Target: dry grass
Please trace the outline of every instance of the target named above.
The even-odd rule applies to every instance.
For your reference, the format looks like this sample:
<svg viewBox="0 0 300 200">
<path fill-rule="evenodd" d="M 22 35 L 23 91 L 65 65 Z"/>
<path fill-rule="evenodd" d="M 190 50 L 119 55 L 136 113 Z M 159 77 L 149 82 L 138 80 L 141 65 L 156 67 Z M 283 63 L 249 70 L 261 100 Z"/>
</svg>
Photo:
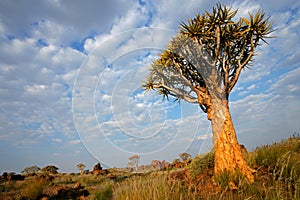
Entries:
<svg viewBox="0 0 300 200">
<path fill-rule="evenodd" d="M 168 182 L 166 173 L 160 174 L 155 173 L 145 176 L 139 176 L 133 177 L 120 183 L 117 183 L 114 187 L 114 194 L 113 199 L 120 200 L 135 200 L 146 199 L 159 200 L 168 199 L 172 200 L 197 199 L 197 193 L 194 187 L 190 187 L 188 188 L 179 181 L 173 182 L 172 183 Z"/>
<path fill-rule="evenodd" d="M 159 175 L 155 174 L 141 177 L 134 177 L 114 185 L 114 199 L 180 199 L 221 199 L 227 200 L 258 199 L 275 200 L 279 199 L 296 200 L 300 199 L 300 136 L 294 136 L 286 140 L 272 145 L 268 145 L 258 148 L 247 156 L 248 164 L 257 170 L 255 177 L 256 181 L 250 185 L 245 178 L 238 172 L 234 175 L 226 173 L 213 177 L 211 174 L 212 159 L 212 154 L 198 156 L 188 168 L 189 169 L 192 181 L 188 184 L 183 184 L 179 181 L 174 183 L 169 183 L 166 174 Z"/>
<path fill-rule="evenodd" d="M 253 152 L 249 153 L 246 159 L 250 166 L 256 169 L 255 178 L 255 183 L 249 184 L 239 172 L 233 175 L 224 173 L 214 177 L 212 171 L 213 161 L 213 154 L 202 155 L 196 157 L 188 168 L 189 172 L 189 181 L 175 180 L 170 181 L 168 175 L 173 171 L 160 171 L 144 174 L 131 175 L 125 172 L 115 171 L 110 171 L 114 175 L 114 179 L 108 176 L 100 176 L 96 179 L 92 174 L 83 175 L 71 174 L 59 174 L 55 175 L 55 179 L 51 181 L 34 177 L 28 177 L 23 181 L 0 182 L 0 199 L 36 199 L 42 194 L 47 194 L 51 196 L 51 190 L 56 187 L 72 187 L 79 182 L 91 194 L 85 199 L 110 200 L 108 199 L 125 200 L 145 200 L 149 199 L 154 200 L 171 200 L 200 199 L 211 200 L 209 199 L 236 200 L 243 199 L 254 200 L 258 199 L 265 200 L 275 200 L 279 199 L 294 200 L 300 199 L 300 136 L 293 136 L 287 140 L 258 148 Z"/>
<path fill-rule="evenodd" d="M 26 180 L 23 185 L 23 188 L 22 188 L 20 193 L 22 197 L 24 197 L 29 200 L 35 200 L 43 194 L 44 190 L 45 189 L 49 186 L 49 182 L 45 180 L 36 178 L 31 178 L 33 179 Z"/>
</svg>

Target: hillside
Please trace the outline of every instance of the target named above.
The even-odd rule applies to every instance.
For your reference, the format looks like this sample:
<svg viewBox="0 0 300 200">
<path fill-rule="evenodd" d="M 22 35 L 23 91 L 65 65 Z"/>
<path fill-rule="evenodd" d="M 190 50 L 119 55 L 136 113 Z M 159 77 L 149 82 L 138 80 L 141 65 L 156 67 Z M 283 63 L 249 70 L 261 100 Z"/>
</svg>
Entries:
<svg viewBox="0 0 300 200">
<path fill-rule="evenodd" d="M 252 168 L 256 170 L 255 174 L 255 182 L 250 184 L 238 172 L 234 175 L 226 173 L 217 176 L 213 176 L 213 153 L 196 156 L 190 164 L 186 164 L 183 168 L 176 168 L 153 171 L 154 172 L 132 173 L 124 170 L 116 169 L 108 169 L 96 175 L 92 173 L 87 173 L 82 175 L 73 173 L 69 174 L 65 174 L 37 173 L 19 177 L 19 179 L 15 178 L 9 178 L 2 176 L 0 183 L 0 199 L 106 199 L 133 199 L 131 200 L 149 199 L 155 200 L 168 199 L 234 199 L 300 199 L 300 139 L 299 135 L 295 135 L 286 140 L 269 145 L 256 148 L 253 152 L 244 152 L 244 157 Z"/>
</svg>

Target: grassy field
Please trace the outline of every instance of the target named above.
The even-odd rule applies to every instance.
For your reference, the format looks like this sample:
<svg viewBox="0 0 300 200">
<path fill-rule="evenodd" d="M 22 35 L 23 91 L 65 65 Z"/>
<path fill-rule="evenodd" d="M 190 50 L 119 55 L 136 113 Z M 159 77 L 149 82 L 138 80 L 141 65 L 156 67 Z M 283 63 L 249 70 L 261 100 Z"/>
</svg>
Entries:
<svg viewBox="0 0 300 200">
<path fill-rule="evenodd" d="M 212 170 L 213 166 L 213 153 L 202 155 L 195 157 L 190 165 L 183 169 L 177 169 L 141 174 L 132 174 L 125 172 L 109 169 L 109 174 L 96 177 L 92 174 L 78 175 L 80 174 L 59 174 L 47 176 L 40 175 L 28 176 L 24 180 L 16 181 L 0 181 L 0 199 L 94 199 L 103 200 L 107 199 L 126 200 L 137 200 L 146 199 L 157 200 L 168 199 L 172 200 L 199 199 L 248 199 L 265 199 L 269 200 L 282 199 L 300 199 L 300 136 L 294 136 L 286 140 L 270 145 L 266 145 L 258 148 L 254 151 L 247 154 L 245 157 L 249 165 L 256 170 L 254 183 L 250 184 L 238 172 L 234 175 L 226 173 L 217 176 L 213 176 Z"/>
</svg>

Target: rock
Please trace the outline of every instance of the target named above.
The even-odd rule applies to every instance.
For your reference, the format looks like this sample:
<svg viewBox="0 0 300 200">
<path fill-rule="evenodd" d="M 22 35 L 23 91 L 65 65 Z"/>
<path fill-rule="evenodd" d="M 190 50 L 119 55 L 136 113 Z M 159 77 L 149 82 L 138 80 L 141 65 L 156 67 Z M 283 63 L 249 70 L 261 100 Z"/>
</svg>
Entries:
<svg viewBox="0 0 300 200">
<path fill-rule="evenodd" d="M 184 168 L 185 164 L 183 162 L 179 162 L 175 164 L 175 168 Z"/>
<path fill-rule="evenodd" d="M 53 193 L 55 195 L 50 198 L 54 199 L 84 199 L 85 196 L 86 198 L 89 194 L 88 190 L 84 189 L 84 187 L 79 183 L 77 183 L 73 186 L 75 187 L 57 186 L 55 187 Z"/>
<path fill-rule="evenodd" d="M 94 176 L 96 176 L 96 177 L 100 174 L 102 173 L 102 168 L 100 163 L 98 163 L 94 166 L 93 171 Z"/>
<path fill-rule="evenodd" d="M 81 183 L 77 182 L 74 186 L 73 188 L 75 189 L 79 189 L 81 187 Z"/>
<path fill-rule="evenodd" d="M 116 180 L 116 175 L 111 173 L 109 175 L 108 173 L 106 177 L 114 180 L 115 178 Z"/>
<path fill-rule="evenodd" d="M 190 180 L 190 175 L 187 169 L 182 169 L 174 171 L 169 174 L 168 179 L 169 183 L 171 183 L 175 181 L 182 181 L 188 183 Z"/>
<path fill-rule="evenodd" d="M 52 182 L 53 181 L 55 177 L 48 174 L 43 174 L 36 176 L 40 179 L 44 179 L 43 180 Z"/>
<path fill-rule="evenodd" d="M 101 164 L 99 163 L 98 163 L 94 166 L 93 171 L 98 171 L 102 170 Z"/>
<path fill-rule="evenodd" d="M 14 175 L 16 174 L 7 174 L 9 175 L 5 178 L 9 181 L 14 180 L 14 181 L 19 180 L 23 180 L 26 178 L 22 175 L 18 174 Z"/>
<path fill-rule="evenodd" d="M 158 160 L 153 160 L 151 163 L 151 171 L 157 170 L 161 169 L 161 162 Z"/>
</svg>

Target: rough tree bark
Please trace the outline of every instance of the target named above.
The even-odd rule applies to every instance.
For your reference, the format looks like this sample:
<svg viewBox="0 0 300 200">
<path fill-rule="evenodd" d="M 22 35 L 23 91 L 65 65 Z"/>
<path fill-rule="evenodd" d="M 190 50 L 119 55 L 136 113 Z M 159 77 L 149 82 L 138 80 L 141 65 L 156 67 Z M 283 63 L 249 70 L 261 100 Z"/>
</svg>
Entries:
<svg viewBox="0 0 300 200">
<path fill-rule="evenodd" d="M 211 106 L 211 113 L 208 113 L 209 119 L 212 125 L 213 139 L 215 159 L 214 168 L 215 175 L 226 171 L 234 174 L 237 170 L 247 178 L 249 182 L 253 182 L 254 180 L 253 172 L 256 170 L 251 169 L 248 165 L 243 157 L 241 152 L 239 143 L 238 143 L 229 108 L 228 100 L 213 99 Z"/>
</svg>

